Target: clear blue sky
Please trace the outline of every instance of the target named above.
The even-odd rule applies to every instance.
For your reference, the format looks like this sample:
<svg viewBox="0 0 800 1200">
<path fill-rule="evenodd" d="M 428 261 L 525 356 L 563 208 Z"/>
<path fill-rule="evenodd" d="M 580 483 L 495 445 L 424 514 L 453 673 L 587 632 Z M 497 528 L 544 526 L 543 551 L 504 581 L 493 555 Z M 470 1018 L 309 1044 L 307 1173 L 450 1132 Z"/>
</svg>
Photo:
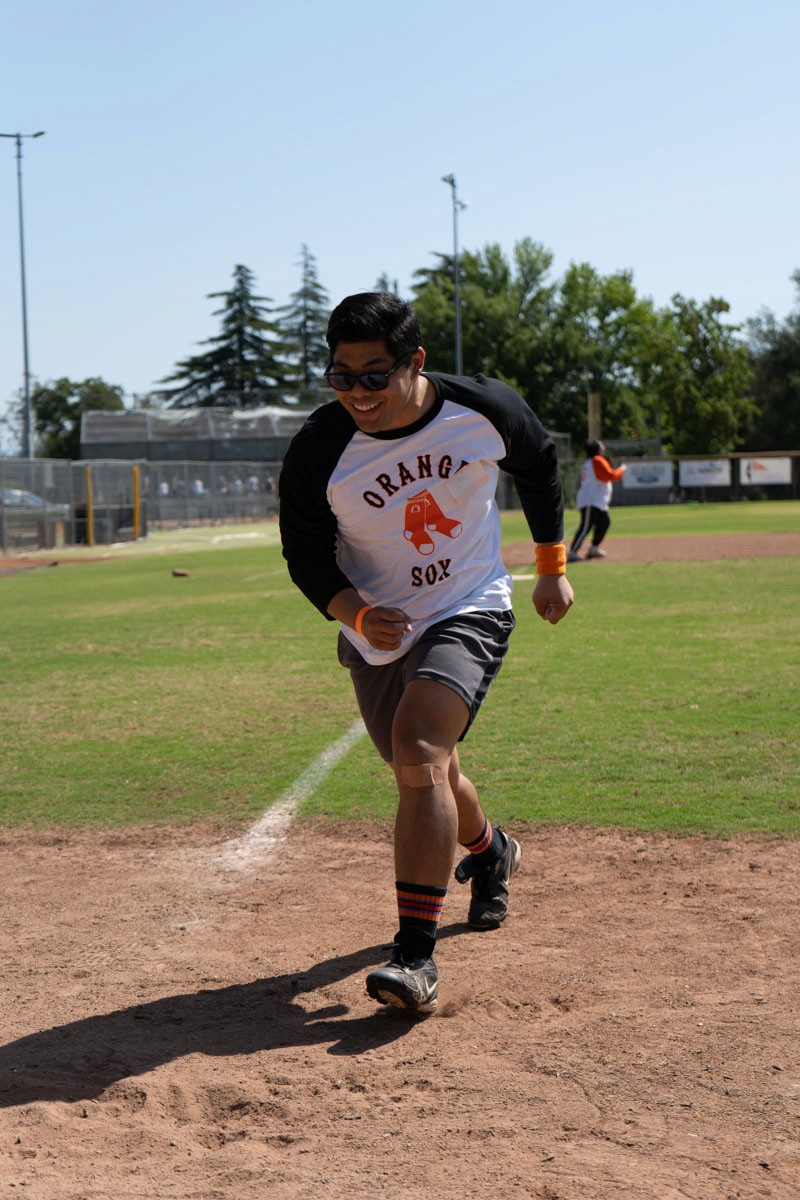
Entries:
<svg viewBox="0 0 800 1200">
<path fill-rule="evenodd" d="M 722 295 L 738 323 L 767 307 L 783 320 L 796 300 L 790 274 L 800 266 L 800 81 L 800 7 L 795 0 L 677 0 L 669 5 L 547 0 L 408 0 L 404 3 L 145 0 L 130 6 L 99 0 L 28 0 L 3 12 L 0 132 L 46 130 L 46 136 L 24 145 L 23 174 L 31 372 L 37 380 L 100 376 L 132 393 L 144 393 L 219 327 L 205 294 L 226 289 L 238 261 L 255 271 L 258 290 L 282 305 L 297 286 L 300 245 L 308 243 L 332 302 L 388 273 L 407 294 L 414 271 L 452 248 L 451 194 L 440 176 L 454 172 L 467 207 L 460 219 L 461 245 L 471 250 L 496 241 L 509 253 L 527 235 L 554 251 L 554 278 L 572 261 L 588 261 L 603 273 L 630 268 L 638 291 L 664 305 L 678 291 L 697 300 Z M 0 414 L 11 403 L 23 377 L 14 142 L 0 142 Z"/>
</svg>

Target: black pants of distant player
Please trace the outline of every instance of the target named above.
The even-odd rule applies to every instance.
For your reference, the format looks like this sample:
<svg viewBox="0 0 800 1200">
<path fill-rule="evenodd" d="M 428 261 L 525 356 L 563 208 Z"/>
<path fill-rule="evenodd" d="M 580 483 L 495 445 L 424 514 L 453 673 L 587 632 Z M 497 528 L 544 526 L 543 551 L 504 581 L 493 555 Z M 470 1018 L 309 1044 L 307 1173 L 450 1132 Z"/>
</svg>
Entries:
<svg viewBox="0 0 800 1200">
<path fill-rule="evenodd" d="M 572 552 L 577 553 L 584 541 L 591 533 L 593 546 L 599 547 L 610 526 L 610 517 L 608 512 L 594 507 L 587 507 L 579 510 L 580 514 L 580 525 L 573 538 L 570 548 Z"/>
</svg>

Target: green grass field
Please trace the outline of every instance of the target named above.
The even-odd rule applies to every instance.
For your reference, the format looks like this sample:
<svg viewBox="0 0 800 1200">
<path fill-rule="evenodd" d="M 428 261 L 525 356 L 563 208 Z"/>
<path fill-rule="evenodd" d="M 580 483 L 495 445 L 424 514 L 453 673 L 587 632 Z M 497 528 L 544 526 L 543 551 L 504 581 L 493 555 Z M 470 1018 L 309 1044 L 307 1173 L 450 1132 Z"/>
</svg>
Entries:
<svg viewBox="0 0 800 1200">
<path fill-rule="evenodd" d="M 792 501 L 725 504 L 720 503 L 615 507 L 612 512 L 613 536 L 639 537 L 682 536 L 733 533 L 743 534 L 800 531 L 800 503 Z M 508 540 L 523 540 L 529 536 L 522 512 L 505 514 L 505 532 Z M 569 537 L 578 524 L 578 514 L 574 511 L 567 514 L 565 533 Z"/>
<path fill-rule="evenodd" d="M 256 817 L 321 753 L 351 726 L 357 715 L 348 677 L 335 661 L 335 625 L 324 621 L 292 587 L 284 570 L 274 526 L 156 533 L 138 546 L 117 548 L 103 561 L 77 561 L 91 556 L 78 549 L 66 565 L 0 578 L 0 717 L 3 731 L 0 825 L 113 825 L 146 822 L 211 822 L 221 828 Z M 800 832 L 798 560 L 785 559 L 631 565 L 612 564 L 575 574 L 576 607 L 556 629 L 537 620 L 529 602 L 531 581 L 517 583 L 517 625 L 509 657 L 461 754 L 494 820 L 576 822 L 727 835 L 739 832 L 794 836 Z M 799 529 L 800 504 L 763 504 L 615 509 L 613 533 L 651 537 L 692 533 Z M 327 777 L 303 812 L 341 818 L 391 819 L 394 807 L 392 777 L 364 738 Z M 509 542 L 526 537 L 520 516 L 509 513 L 503 526 Z M 188 577 L 173 577 L 174 566 L 190 571 Z"/>
</svg>

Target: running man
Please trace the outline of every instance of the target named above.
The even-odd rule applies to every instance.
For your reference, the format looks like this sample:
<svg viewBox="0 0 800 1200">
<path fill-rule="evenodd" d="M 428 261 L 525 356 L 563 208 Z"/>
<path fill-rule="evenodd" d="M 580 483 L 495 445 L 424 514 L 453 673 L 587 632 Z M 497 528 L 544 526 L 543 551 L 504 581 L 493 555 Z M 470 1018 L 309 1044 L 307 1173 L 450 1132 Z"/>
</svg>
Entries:
<svg viewBox="0 0 800 1200">
<path fill-rule="evenodd" d="M 562 493 L 554 443 L 526 403 L 506 384 L 478 375 L 471 379 L 424 372 L 425 354 L 416 313 L 410 304 L 387 292 L 349 295 L 332 311 L 326 333 L 331 360 L 324 374 L 337 399 L 313 412 L 290 445 L 279 478 L 282 547 L 293 581 L 327 619 L 339 621 L 338 658 L 350 672 L 361 714 L 377 751 L 394 771 L 398 794 L 394 844 L 398 929 L 390 962 L 367 975 L 367 993 L 379 1003 L 422 1014 L 435 1010 L 439 991 L 434 942 L 458 843 L 468 851 L 456 868 L 456 880 L 470 883 L 469 926 L 479 931 L 496 930 L 508 914 L 509 882 L 520 861 L 520 844 L 487 820 L 472 782 L 461 772 L 457 743 L 464 738 L 504 658 L 515 622 L 511 606 L 511 580 L 500 555 L 501 525 L 495 494 L 500 468 L 512 474 L 536 546 L 537 580 L 532 599 L 539 617 L 556 625 L 568 612 L 574 597 L 565 575 Z"/>
</svg>

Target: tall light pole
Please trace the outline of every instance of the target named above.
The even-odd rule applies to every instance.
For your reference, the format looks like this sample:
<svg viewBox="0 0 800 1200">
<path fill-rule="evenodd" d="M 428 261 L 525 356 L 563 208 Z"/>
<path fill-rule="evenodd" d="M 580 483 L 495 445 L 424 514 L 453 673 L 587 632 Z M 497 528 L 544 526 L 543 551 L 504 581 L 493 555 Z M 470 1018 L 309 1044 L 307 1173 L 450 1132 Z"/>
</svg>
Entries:
<svg viewBox="0 0 800 1200">
<path fill-rule="evenodd" d="M 463 374 L 463 364 L 461 326 L 460 273 L 459 239 L 458 234 L 458 213 L 468 206 L 457 198 L 457 182 L 455 177 L 452 173 L 442 177 L 442 181 L 450 186 L 452 193 L 453 225 L 453 241 L 454 247 L 453 260 L 455 326 L 455 373 L 459 375 Z"/>
<path fill-rule="evenodd" d="M 20 263 L 22 311 L 24 377 L 24 401 L 22 457 L 29 459 L 33 457 L 32 448 L 32 422 L 28 344 L 26 283 L 25 266 L 23 208 L 22 177 L 22 138 L 37 138 L 43 136 L 44 130 L 29 134 L 17 133 L 0 133 L 0 137 L 16 139 L 18 207 Z"/>
</svg>

